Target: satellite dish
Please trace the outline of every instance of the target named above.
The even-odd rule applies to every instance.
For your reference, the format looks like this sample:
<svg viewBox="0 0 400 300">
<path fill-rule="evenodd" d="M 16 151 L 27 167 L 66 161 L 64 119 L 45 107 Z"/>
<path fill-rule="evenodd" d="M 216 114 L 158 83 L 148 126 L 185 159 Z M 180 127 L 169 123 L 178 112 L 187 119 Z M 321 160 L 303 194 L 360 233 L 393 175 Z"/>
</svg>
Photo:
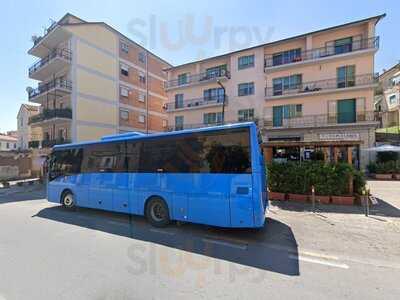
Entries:
<svg viewBox="0 0 400 300">
<path fill-rule="evenodd" d="M 32 87 L 28 87 L 27 86 L 26 91 L 28 94 L 32 92 L 31 91 L 34 89 Z"/>
</svg>

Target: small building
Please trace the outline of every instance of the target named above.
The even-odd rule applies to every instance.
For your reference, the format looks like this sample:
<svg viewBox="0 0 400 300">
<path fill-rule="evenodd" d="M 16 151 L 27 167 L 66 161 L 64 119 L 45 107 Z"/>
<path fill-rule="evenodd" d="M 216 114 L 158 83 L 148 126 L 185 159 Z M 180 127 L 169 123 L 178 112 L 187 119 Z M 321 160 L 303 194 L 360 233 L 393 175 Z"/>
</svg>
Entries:
<svg viewBox="0 0 400 300">
<path fill-rule="evenodd" d="M 15 137 L 3 134 L 0 134 L 0 151 L 13 151 L 17 150 L 17 143 L 18 139 Z"/>
<path fill-rule="evenodd" d="M 32 141 L 36 141 L 36 140 L 40 139 L 41 133 L 40 128 L 34 128 L 32 129 L 29 122 L 30 118 L 38 114 L 39 114 L 39 106 L 35 105 L 26 104 L 22 104 L 18 112 L 17 117 L 17 136 L 16 136 L 18 140 L 17 145 L 17 150 L 25 150 L 29 149 L 32 145 Z"/>
</svg>

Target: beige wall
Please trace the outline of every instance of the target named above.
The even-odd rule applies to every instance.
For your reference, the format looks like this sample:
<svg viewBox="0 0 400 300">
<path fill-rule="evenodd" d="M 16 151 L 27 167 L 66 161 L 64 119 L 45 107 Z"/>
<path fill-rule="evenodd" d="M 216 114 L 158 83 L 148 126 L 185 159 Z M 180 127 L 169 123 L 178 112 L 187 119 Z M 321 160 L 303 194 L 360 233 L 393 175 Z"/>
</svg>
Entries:
<svg viewBox="0 0 400 300">
<path fill-rule="evenodd" d="M 116 134 L 115 129 L 111 128 L 105 128 L 92 126 L 80 125 L 78 123 L 77 128 L 77 140 L 80 141 L 84 141 L 97 140 L 104 136 L 105 135 Z"/>
</svg>

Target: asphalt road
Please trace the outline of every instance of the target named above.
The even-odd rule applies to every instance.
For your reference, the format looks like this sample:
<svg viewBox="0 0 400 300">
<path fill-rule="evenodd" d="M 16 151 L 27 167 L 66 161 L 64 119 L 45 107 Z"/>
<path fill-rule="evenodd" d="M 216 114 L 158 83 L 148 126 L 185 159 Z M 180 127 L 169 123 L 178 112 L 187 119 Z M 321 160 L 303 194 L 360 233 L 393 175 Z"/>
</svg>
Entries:
<svg viewBox="0 0 400 300">
<path fill-rule="evenodd" d="M 305 298 L 314 299 L 400 299 L 400 212 L 396 207 L 386 204 L 372 210 L 373 217 L 363 217 L 361 208 L 322 207 L 315 215 L 303 205 L 274 203 L 263 230 L 228 230 L 190 224 L 174 224 L 167 228 L 159 229 L 150 227 L 143 218 L 86 209 L 71 212 L 45 201 L 43 190 L 37 186 L 0 190 L 0 300 L 23 299 L 248 299 L 252 298 L 271 299 Z"/>
</svg>

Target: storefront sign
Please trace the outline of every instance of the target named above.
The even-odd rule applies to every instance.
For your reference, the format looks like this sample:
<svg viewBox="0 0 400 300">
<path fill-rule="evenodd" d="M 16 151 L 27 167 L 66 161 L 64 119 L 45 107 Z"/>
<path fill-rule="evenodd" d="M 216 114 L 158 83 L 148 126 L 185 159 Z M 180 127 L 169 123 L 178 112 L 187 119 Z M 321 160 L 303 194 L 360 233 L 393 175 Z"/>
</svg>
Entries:
<svg viewBox="0 0 400 300">
<path fill-rule="evenodd" d="M 320 134 L 319 137 L 320 141 L 359 141 L 360 139 L 360 134 L 358 133 L 323 133 L 325 134 Z"/>
</svg>

